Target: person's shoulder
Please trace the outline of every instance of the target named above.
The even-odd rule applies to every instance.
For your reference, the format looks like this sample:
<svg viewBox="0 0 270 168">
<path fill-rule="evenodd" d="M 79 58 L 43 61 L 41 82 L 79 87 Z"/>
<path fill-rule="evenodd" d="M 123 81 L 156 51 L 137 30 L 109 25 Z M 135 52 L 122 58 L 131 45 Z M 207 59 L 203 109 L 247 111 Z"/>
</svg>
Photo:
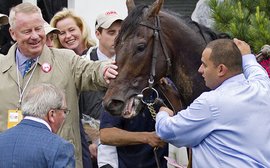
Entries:
<svg viewBox="0 0 270 168">
<path fill-rule="evenodd" d="M 13 44 L 10 48 L 7 54 L 5 55 L 1 53 L 0 54 L 0 60 L 4 60 L 8 59 L 12 56 L 14 56 L 16 50 L 17 44 L 18 43 L 14 44 Z"/>
<path fill-rule="evenodd" d="M 60 55 L 76 55 L 76 54 L 73 50 L 61 48 L 62 49 L 56 48 L 50 48 L 50 51 L 55 54 Z"/>
<path fill-rule="evenodd" d="M 90 60 L 97 60 L 98 59 L 97 56 L 97 48 L 99 47 L 96 46 L 92 46 L 94 47 L 90 47 L 87 51 L 86 54 L 82 55 L 83 58 L 86 58 Z"/>
<path fill-rule="evenodd" d="M 57 134 L 50 132 L 50 135 L 47 136 L 49 136 L 51 140 L 49 141 L 53 142 L 50 144 L 55 147 L 58 147 L 60 145 L 65 145 L 63 146 L 67 145 L 70 146 L 68 145 L 72 145 L 72 144 L 63 138 L 61 137 Z"/>
<path fill-rule="evenodd" d="M 58 135 L 49 131 L 43 131 L 43 133 L 40 133 L 39 136 L 41 138 L 34 138 L 36 142 L 38 140 L 37 146 L 41 147 L 43 150 L 44 155 L 45 155 L 52 158 L 53 160 L 59 157 L 59 155 L 65 155 L 70 157 L 74 155 L 74 145 L 61 137 Z M 34 137 L 38 136 L 38 132 L 36 136 L 32 136 Z M 49 150 L 48 151 L 48 146 L 51 149 Z M 35 142 L 34 144 L 36 144 Z M 68 159 L 67 157 L 66 159 Z"/>
<path fill-rule="evenodd" d="M 73 153 L 74 151 L 74 145 L 70 142 L 68 141 L 56 134 L 54 134 L 54 141 L 55 141 L 54 145 L 53 145 L 55 149 L 61 150 L 66 152 L 69 153 Z"/>
<path fill-rule="evenodd" d="M 98 46 L 93 46 L 89 48 L 87 52 L 87 53 L 91 54 L 92 53 L 97 52 L 97 50 Z"/>
<path fill-rule="evenodd" d="M 197 101 L 204 101 L 208 102 L 213 99 L 215 99 L 218 91 L 216 90 L 208 90 L 210 91 L 206 91 L 202 93 L 200 93 L 202 94 L 195 99 Z"/>
<path fill-rule="evenodd" d="M 50 56 L 57 60 L 72 60 L 73 58 L 78 56 L 73 50 L 61 48 L 62 49 L 56 48 L 49 48 L 48 47 L 49 51 L 47 50 L 45 51 L 46 55 L 52 55 Z"/>
<path fill-rule="evenodd" d="M 0 53 L 0 60 L 4 60 L 5 59 L 5 55 L 4 55 Z"/>
</svg>

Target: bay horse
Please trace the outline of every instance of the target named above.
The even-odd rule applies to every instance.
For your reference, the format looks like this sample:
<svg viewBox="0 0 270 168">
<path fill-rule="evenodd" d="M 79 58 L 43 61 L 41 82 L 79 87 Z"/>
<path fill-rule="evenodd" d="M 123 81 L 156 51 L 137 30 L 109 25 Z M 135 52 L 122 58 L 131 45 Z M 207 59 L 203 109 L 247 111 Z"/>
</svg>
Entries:
<svg viewBox="0 0 270 168">
<path fill-rule="evenodd" d="M 103 99 L 103 104 L 106 110 L 111 114 L 116 116 L 131 117 L 137 114 L 140 110 L 142 102 L 138 96 L 144 88 L 153 87 L 163 76 L 169 76 L 176 86 L 181 96 L 181 100 L 183 105 L 187 106 L 204 91 L 208 90 L 205 85 L 202 77 L 197 71 L 201 63 L 201 54 L 207 43 L 217 37 L 215 33 L 210 30 L 191 21 L 188 21 L 168 11 L 161 10 L 164 0 L 158 0 L 148 7 L 143 5 L 135 7 L 133 0 L 127 0 L 128 15 L 122 23 L 121 30 L 115 42 L 116 60 L 116 64 L 118 67 L 118 75 L 116 79 L 112 80 Z"/>
</svg>

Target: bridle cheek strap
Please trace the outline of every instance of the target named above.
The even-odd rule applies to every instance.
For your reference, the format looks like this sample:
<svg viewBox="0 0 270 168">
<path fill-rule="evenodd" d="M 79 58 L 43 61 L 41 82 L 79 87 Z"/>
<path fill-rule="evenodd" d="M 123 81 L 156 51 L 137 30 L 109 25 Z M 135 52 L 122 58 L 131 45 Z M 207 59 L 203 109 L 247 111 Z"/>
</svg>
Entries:
<svg viewBox="0 0 270 168">
<path fill-rule="evenodd" d="M 154 26 L 147 24 L 149 23 L 141 22 L 140 25 L 141 25 L 151 29 L 154 31 L 153 34 L 153 40 L 154 38 L 153 45 L 153 51 L 151 67 L 150 76 L 148 83 L 150 88 L 153 87 L 154 79 L 156 75 L 156 64 L 158 55 L 157 52 L 157 46 L 159 41 L 161 46 L 161 47 L 164 54 L 166 58 L 167 65 L 166 76 L 167 76 L 170 74 L 171 62 L 170 58 L 166 49 L 165 46 L 162 36 L 160 34 L 161 29 L 160 24 L 160 20 L 159 16 L 155 16 L 155 24 Z"/>
</svg>

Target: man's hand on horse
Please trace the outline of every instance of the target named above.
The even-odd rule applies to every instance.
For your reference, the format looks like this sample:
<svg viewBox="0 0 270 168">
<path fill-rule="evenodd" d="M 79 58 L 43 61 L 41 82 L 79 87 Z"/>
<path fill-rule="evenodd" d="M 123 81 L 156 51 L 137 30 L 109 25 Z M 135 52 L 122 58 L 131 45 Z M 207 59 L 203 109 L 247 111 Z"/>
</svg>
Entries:
<svg viewBox="0 0 270 168">
<path fill-rule="evenodd" d="M 112 62 L 104 66 L 103 71 L 103 76 L 107 84 L 111 83 L 110 82 L 110 79 L 112 79 L 116 78 L 117 74 L 118 76 L 117 68 L 119 68 L 115 65 L 115 61 L 112 61 Z"/>
<path fill-rule="evenodd" d="M 164 106 L 162 106 L 161 108 L 160 106 L 159 113 L 161 111 L 169 113 L 167 114 L 172 117 L 174 114 L 174 112 L 170 109 Z"/>
</svg>

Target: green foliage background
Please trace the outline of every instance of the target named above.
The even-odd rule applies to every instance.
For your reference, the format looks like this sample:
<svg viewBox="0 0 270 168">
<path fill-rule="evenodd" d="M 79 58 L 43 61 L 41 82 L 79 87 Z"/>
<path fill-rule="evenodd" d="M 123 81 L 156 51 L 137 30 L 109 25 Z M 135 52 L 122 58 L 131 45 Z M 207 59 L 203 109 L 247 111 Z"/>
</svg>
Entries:
<svg viewBox="0 0 270 168">
<path fill-rule="evenodd" d="M 270 44 L 270 0 L 225 0 L 222 2 L 218 2 L 218 0 L 209 0 L 209 4 L 214 22 L 213 28 L 218 31 L 227 33 L 233 37 L 243 40 L 249 43 L 255 53 L 259 52 L 261 48 L 264 44 Z"/>
</svg>

